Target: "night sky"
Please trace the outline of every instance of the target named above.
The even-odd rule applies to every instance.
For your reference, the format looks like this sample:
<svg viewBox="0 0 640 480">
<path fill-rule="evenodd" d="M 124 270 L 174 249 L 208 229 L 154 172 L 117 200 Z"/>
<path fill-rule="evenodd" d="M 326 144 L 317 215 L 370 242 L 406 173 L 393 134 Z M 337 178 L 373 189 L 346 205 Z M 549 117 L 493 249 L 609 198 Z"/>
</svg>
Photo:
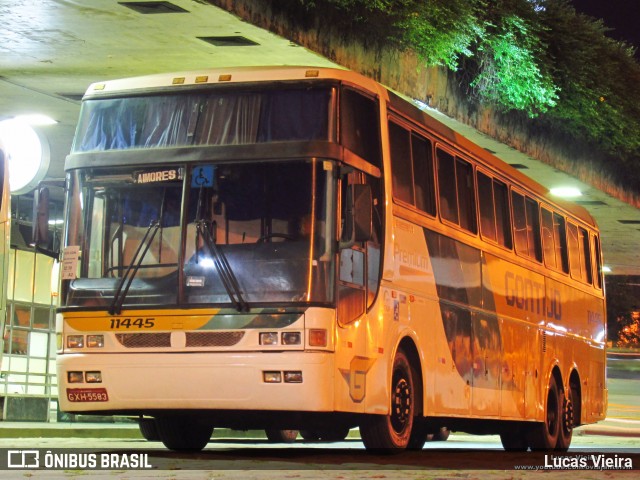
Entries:
<svg viewBox="0 0 640 480">
<path fill-rule="evenodd" d="M 640 0 L 571 0 L 571 4 L 575 7 L 577 11 L 581 12 L 596 18 L 600 18 L 604 20 L 604 24 L 612 30 L 606 35 L 618 40 L 623 40 L 633 45 L 640 51 Z M 638 58 L 638 50 L 635 57 Z"/>
</svg>

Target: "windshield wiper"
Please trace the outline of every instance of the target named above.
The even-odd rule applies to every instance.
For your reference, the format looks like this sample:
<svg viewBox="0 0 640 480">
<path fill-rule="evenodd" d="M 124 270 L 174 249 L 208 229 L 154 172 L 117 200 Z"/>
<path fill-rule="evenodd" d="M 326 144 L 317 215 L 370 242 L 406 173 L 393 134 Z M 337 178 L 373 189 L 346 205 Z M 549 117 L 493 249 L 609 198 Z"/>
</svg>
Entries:
<svg viewBox="0 0 640 480">
<path fill-rule="evenodd" d="M 120 314 L 124 301 L 134 278 L 138 271 L 143 260 L 147 253 L 156 234 L 160 227 L 160 222 L 154 219 L 149 226 L 136 250 L 132 259 L 126 271 L 122 277 L 114 294 L 114 298 L 110 306 L 109 311 L 110 315 L 115 315 Z"/>
<path fill-rule="evenodd" d="M 222 250 L 218 248 L 207 222 L 199 219 L 196 223 L 197 238 L 201 236 L 204 240 L 207 247 L 212 254 L 213 260 L 220 277 L 222 283 L 231 301 L 239 312 L 249 312 L 249 304 L 243 299 L 237 279 L 230 266 L 227 259 Z M 198 261 L 197 250 L 196 251 L 196 262 Z"/>
</svg>

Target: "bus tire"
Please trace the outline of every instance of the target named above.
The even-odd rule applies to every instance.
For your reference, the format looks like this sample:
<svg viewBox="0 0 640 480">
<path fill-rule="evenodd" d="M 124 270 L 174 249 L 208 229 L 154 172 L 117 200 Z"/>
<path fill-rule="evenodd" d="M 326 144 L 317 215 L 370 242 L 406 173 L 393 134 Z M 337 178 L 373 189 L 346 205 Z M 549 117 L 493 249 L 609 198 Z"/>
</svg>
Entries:
<svg viewBox="0 0 640 480">
<path fill-rule="evenodd" d="M 271 428 L 265 430 L 266 437 L 270 443 L 294 443 L 298 435 L 298 430 L 293 430 L 271 429 Z"/>
<path fill-rule="evenodd" d="M 140 431 L 144 439 L 148 441 L 161 441 L 159 436 L 155 419 L 151 418 L 140 418 L 138 421 Z"/>
<path fill-rule="evenodd" d="M 391 407 L 389 415 L 375 415 L 363 422 L 359 429 L 366 450 L 388 453 L 400 452 L 408 447 L 414 422 L 415 408 L 415 386 L 413 370 L 404 352 L 400 349 L 394 358 L 391 383 Z"/>
<path fill-rule="evenodd" d="M 424 421 L 420 421 L 420 419 L 414 419 L 414 421 L 410 438 L 407 446 L 407 450 L 418 451 L 422 450 L 425 444 L 429 439 L 430 434 L 427 433 L 427 429 L 425 425 L 424 426 Z"/>
<path fill-rule="evenodd" d="M 562 418 L 557 446 L 558 450 L 566 451 L 569 448 L 572 438 L 573 429 L 576 423 L 575 421 L 574 398 L 573 389 L 569 386 L 566 396 L 561 394 L 562 408 Z"/>
<path fill-rule="evenodd" d="M 432 435 L 431 441 L 447 441 L 450 435 L 450 430 L 446 427 L 441 427 L 437 432 Z"/>
<path fill-rule="evenodd" d="M 321 434 L 319 430 L 300 430 L 300 434 L 304 441 L 319 441 L 321 437 Z"/>
<path fill-rule="evenodd" d="M 524 452 L 528 450 L 529 446 L 526 431 L 521 428 L 515 426 L 508 431 L 500 432 L 500 440 L 505 451 Z"/>
<path fill-rule="evenodd" d="M 156 424 L 158 433 L 160 440 L 168 449 L 176 451 L 200 451 L 207 445 L 211 438 L 213 431 L 213 426 L 203 422 L 196 418 L 175 416 L 177 417 L 160 417 L 156 419 Z"/>
<path fill-rule="evenodd" d="M 531 427 L 530 436 L 530 445 L 533 450 L 540 450 L 542 451 L 553 450 L 557 448 L 562 422 L 562 408 L 564 396 L 558 387 L 555 377 L 552 375 L 549 381 L 549 385 L 545 405 L 545 418 L 543 422 L 539 422 Z"/>
</svg>

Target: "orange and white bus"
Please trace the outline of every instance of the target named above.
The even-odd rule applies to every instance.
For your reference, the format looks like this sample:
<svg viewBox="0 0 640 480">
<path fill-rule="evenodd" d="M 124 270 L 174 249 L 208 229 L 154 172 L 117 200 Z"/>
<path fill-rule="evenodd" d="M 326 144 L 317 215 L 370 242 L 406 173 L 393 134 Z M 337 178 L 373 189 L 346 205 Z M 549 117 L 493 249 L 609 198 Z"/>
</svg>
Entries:
<svg viewBox="0 0 640 480">
<path fill-rule="evenodd" d="M 215 428 L 300 429 L 324 438 L 340 439 L 357 426 L 367 450 L 421 449 L 427 436 L 446 426 L 454 431 L 500 434 L 505 449 L 567 449 L 575 426 L 604 419 L 607 401 L 605 378 L 605 310 L 598 228 L 584 208 L 554 200 L 547 190 L 374 81 L 346 70 L 294 67 L 224 69 L 143 77 L 92 84 L 84 97 L 73 149 L 66 161 L 67 204 L 58 328 L 60 350 L 57 362 L 61 410 L 74 413 L 142 416 L 153 423 L 161 440 L 170 449 L 203 449 Z"/>
</svg>

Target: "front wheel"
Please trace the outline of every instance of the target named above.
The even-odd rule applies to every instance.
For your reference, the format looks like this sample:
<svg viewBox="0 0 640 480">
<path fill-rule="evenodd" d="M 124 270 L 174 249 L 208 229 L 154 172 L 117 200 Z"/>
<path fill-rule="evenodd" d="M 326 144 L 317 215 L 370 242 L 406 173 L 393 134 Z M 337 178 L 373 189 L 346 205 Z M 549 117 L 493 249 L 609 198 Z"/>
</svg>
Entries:
<svg viewBox="0 0 640 480">
<path fill-rule="evenodd" d="M 391 387 L 391 397 L 390 414 L 385 416 L 381 415 L 374 416 L 363 423 L 360 427 L 361 438 L 367 450 L 375 450 L 389 453 L 406 449 L 410 441 L 415 412 L 415 383 L 412 369 L 404 352 L 399 350 L 394 360 Z"/>
<path fill-rule="evenodd" d="M 161 441 L 167 449 L 178 451 L 200 451 L 206 446 L 210 439 L 213 432 L 213 426 L 196 418 L 188 417 L 160 417 L 156 419 L 157 432 Z"/>
</svg>

